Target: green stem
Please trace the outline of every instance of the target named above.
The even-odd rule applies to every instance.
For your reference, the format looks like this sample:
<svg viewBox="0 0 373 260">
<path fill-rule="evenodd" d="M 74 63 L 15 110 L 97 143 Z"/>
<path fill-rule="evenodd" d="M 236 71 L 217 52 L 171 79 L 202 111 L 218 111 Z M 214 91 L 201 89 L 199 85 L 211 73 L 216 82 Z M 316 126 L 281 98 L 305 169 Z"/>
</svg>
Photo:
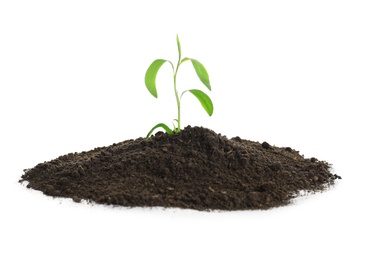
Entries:
<svg viewBox="0 0 373 260">
<path fill-rule="evenodd" d="M 177 118 L 178 125 L 176 131 L 176 132 L 180 132 L 181 127 L 180 120 L 180 100 L 176 86 L 176 79 L 179 66 L 180 66 L 180 61 L 181 57 L 179 54 L 179 58 L 178 61 L 174 75 L 174 91 L 177 103 L 178 111 L 178 120 Z"/>
</svg>

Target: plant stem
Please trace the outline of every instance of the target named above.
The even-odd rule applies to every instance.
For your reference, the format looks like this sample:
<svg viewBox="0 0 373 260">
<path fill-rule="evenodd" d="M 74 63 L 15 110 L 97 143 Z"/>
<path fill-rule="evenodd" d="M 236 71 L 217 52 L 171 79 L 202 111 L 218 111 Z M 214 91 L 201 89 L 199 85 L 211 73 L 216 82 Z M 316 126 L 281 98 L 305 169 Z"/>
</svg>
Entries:
<svg viewBox="0 0 373 260">
<path fill-rule="evenodd" d="M 177 121 L 178 125 L 176 131 L 176 133 L 180 132 L 181 127 L 180 120 L 180 100 L 176 86 L 176 80 L 178 69 L 180 65 L 180 61 L 181 57 L 179 54 L 179 58 L 178 61 L 174 75 L 174 91 L 177 103 L 178 111 L 178 117 Z"/>
</svg>

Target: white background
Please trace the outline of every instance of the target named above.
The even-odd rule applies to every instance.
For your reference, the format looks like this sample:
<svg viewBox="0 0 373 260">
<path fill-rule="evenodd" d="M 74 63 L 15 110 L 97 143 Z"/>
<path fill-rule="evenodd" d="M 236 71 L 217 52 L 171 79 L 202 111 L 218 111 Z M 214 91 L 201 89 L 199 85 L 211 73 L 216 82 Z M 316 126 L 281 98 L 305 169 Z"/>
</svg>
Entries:
<svg viewBox="0 0 373 260">
<path fill-rule="evenodd" d="M 25 1 L 0 1 L 0 208 L 0 259 L 339 259 L 372 259 L 372 150 L 373 140 L 372 136 L 373 36 L 373 9 L 371 1 L 201 1 Z M 210 119 L 192 96 L 185 96 L 182 103 L 182 125 L 202 125 L 228 137 L 234 136 L 281 146 L 290 146 L 308 157 L 315 157 L 333 164 L 335 173 L 344 177 L 332 190 L 295 201 L 294 205 L 266 211 L 215 212 L 169 209 L 132 209 L 76 204 L 68 200 L 52 199 L 17 183 L 24 170 L 67 153 L 86 150 L 145 135 L 152 126 L 161 121 L 170 125 L 177 113 L 172 90 L 172 76 L 170 67 L 165 65 L 158 74 L 158 99 L 151 97 L 144 84 L 144 73 L 154 59 L 163 58 L 176 62 L 177 52 L 175 36 L 179 33 L 183 55 L 200 60 L 209 71 L 212 87 L 211 97 L 216 109 Z M 207 91 L 193 72 L 191 64 L 182 64 L 179 75 L 179 89 L 199 88 Z"/>
</svg>

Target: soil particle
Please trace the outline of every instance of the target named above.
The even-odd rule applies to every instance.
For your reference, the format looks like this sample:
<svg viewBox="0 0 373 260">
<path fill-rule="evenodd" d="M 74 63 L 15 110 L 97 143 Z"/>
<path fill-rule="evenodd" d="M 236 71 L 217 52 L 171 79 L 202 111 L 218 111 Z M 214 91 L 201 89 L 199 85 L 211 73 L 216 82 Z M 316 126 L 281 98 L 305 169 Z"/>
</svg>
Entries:
<svg viewBox="0 0 373 260">
<path fill-rule="evenodd" d="M 263 148 L 267 149 L 271 148 L 270 147 L 269 143 L 265 142 L 263 142 L 262 145 Z"/>
<path fill-rule="evenodd" d="M 322 191 L 341 177 L 331 173 L 329 164 L 316 158 L 306 159 L 291 147 L 281 148 L 271 145 L 266 142 L 260 143 L 242 139 L 238 137 L 229 139 L 206 128 L 189 126 L 179 133 L 172 136 L 158 132 L 147 141 L 143 138 L 121 142 L 80 153 L 71 153 L 59 157 L 51 161 L 38 164 L 34 168 L 26 170 L 20 181 L 28 183 L 26 187 L 38 190 L 49 196 L 70 198 L 77 203 L 83 200 L 96 203 L 134 207 L 152 207 L 157 206 L 187 208 L 201 210 L 232 210 L 265 209 L 286 205 L 302 191 Z"/>
</svg>

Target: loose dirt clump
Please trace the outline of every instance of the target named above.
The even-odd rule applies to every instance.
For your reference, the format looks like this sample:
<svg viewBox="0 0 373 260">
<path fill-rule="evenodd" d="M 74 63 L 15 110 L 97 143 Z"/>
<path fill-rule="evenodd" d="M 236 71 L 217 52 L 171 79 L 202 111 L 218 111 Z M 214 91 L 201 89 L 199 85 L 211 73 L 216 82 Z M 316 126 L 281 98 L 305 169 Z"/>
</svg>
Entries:
<svg viewBox="0 0 373 260">
<path fill-rule="evenodd" d="M 202 210 L 230 210 L 267 209 L 288 204 L 302 191 L 320 192 L 333 184 L 335 179 L 341 178 L 330 172 L 330 164 L 315 158 L 306 159 L 290 147 L 281 148 L 270 145 L 266 142 L 261 143 L 244 140 L 238 137 L 229 139 L 208 129 L 188 126 L 180 133 L 171 136 L 160 132 L 147 141 L 143 138 L 123 142 L 85 152 L 64 155 L 48 162 L 41 163 L 31 169 L 27 169 L 19 182 L 28 182 L 27 187 L 38 190 L 49 196 L 70 198 L 77 202 L 84 200 L 97 203 L 133 207 L 175 207 Z"/>
</svg>

